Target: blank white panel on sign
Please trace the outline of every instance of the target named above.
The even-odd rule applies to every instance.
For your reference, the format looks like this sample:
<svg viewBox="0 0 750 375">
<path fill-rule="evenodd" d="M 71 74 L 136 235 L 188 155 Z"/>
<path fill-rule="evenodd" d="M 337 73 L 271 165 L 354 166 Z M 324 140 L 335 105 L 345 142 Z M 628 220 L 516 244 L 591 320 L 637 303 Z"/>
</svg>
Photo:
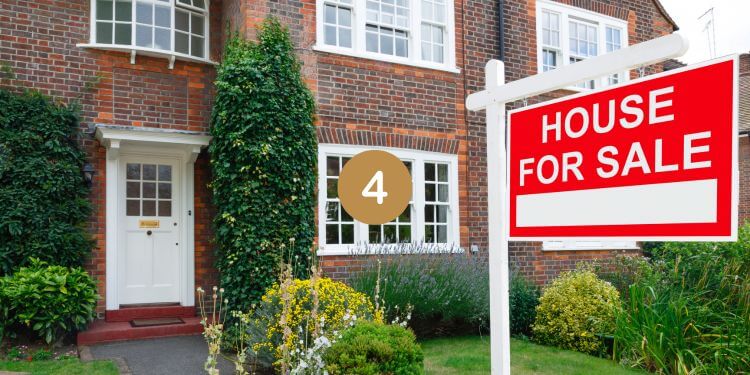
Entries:
<svg viewBox="0 0 750 375">
<path fill-rule="evenodd" d="M 715 222 L 717 217 L 717 200 L 705 198 L 717 196 L 717 179 L 617 187 L 524 195 L 517 196 L 517 227 L 536 227 L 600 225 L 697 223 Z"/>
</svg>

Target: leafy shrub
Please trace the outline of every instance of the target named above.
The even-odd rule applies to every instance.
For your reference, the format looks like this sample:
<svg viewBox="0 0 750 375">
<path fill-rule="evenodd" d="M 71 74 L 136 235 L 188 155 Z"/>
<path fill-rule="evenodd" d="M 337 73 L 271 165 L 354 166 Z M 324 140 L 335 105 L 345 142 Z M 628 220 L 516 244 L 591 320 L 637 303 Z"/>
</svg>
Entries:
<svg viewBox="0 0 750 375">
<path fill-rule="evenodd" d="M 603 349 L 603 341 L 600 335 L 611 334 L 614 330 L 615 311 L 619 304 L 619 292 L 609 283 L 601 280 L 590 270 L 583 269 L 563 273 L 544 290 L 537 308 L 537 314 L 533 329 L 534 340 L 540 343 L 592 354 L 599 354 Z"/>
<path fill-rule="evenodd" d="M 346 374 L 368 375 L 385 374 L 395 374 L 404 375 L 424 373 L 423 358 L 423 353 L 420 346 L 415 342 L 415 335 L 407 329 L 397 325 L 388 325 L 372 322 L 360 322 L 353 327 L 343 332 L 342 336 L 327 350 L 323 357 L 326 364 L 326 369 L 331 375 Z"/>
<path fill-rule="evenodd" d="M 228 41 L 216 81 L 216 95 L 212 115 L 211 132 L 213 139 L 209 147 L 213 177 L 211 185 L 214 203 L 217 211 L 214 222 L 221 284 L 227 292 L 229 310 L 248 311 L 253 303 L 258 302 L 266 289 L 275 282 L 283 250 L 301 263 L 296 269 L 305 270 L 315 234 L 317 142 L 314 126 L 314 98 L 304 83 L 288 31 L 275 20 L 268 19 L 258 33 L 258 43 L 247 41 L 236 35 Z"/>
<path fill-rule="evenodd" d="M 378 247 L 371 247 L 361 251 L 369 255 L 362 271 L 352 275 L 349 283 L 355 289 L 379 300 L 385 307 L 387 321 L 393 321 L 408 306 L 412 306 L 412 315 L 409 325 L 420 337 L 438 336 L 457 331 L 465 333 L 467 329 L 477 329 L 488 326 L 489 312 L 489 295 L 488 268 L 485 260 L 460 253 L 452 253 L 436 252 L 426 244 L 401 244 L 395 249 L 385 249 Z"/>
<path fill-rule="evenodd" d="M 93 242 L 83 227 L 90 213 L 90 204 L 87 198 L 88 190 L 84 182 L 82 170 L 85 155 L 78 146 L 77 137 L 79 126 L 76 109 L 53 103 L 50 99 L 38 93 L 13 94 L 0 89 L 0 176 L 0 270 L 0 275 L 8 274 L 19 267 L 29 264 L 29 259 L 33 257 L 64 266 L 80 266 L 92 248 Z"/>
<path fill-rule="evenodd" d="M 628 299 L 630 286 L 643 281 L 652 280 L 658 276 L 655 272 L 653 267 L 647 258 L 638 256 L 616 255 L 615 257 L 604 259 L 593 264 L 593 269 L 597 276 L 603 280 L 611 283 L 618 291 L 623 299 Z"/>
<path fill-rule="evenodd" d="M 510 286 L 509 300 L 510 304 L 510 329 L 512 335 L 523 336 L 531 336 L 531 327 L 534 322 L 536 315 L 536 308 L 539 304 L 540 290 L 538 286 L 532 282 L 526 279 L 518 272 L 513 272 L 511 279 Z"/>
<path fill-rule="evenodd" d="M 750 373 L 750 276 L 750 228 L 743 226 L 736 243 L 666 243 L 652 251 L 658 279 L 645 279 L 631 286 L 629 297 L 617 315 L 617 328 L 615 332 L 615 355 L 623 362 L 657 372 L 686 374 Z"/>
<path fill-rule="evenodd" d="M 269 288 L 256 309 L 251 313 L 248 332 L 249 344 L 261 362 L 267 365 L 274 363 L 282 358 L 283 331 L 285 327 L 280 320 L 282 313 L 282 292 L 281 287 L 277 284 Z M 358 292 L 344 284 L 327 278 L 320 278 L 317 287 L 319 299 L 318 317 L 323 319 L 326 332 L 341 332 L 349 324 L 348 315 L 357 319 L 373 319 L 375 314 L 373 304 L 367 296 Z M 302 346 L 298 341 L 310 339 L 306 335 L 312 332 L 315 322 L 311 319 L 312 299 L 310 284 L 310 280 L 294 280 L 287 292 L 291 295 L 290 307 L 286 325 L 292 329 L 286 346 L 290 351 L 294 351 Z"/>
<path fill-rule="evenodd" d="M 0 301 L 7 310 L 7 315 L 10 324 L 19 324 L 28 327 L 48 343 L 52 343 L 66 333 L 84 328 L 94 318 L 97 298 L 95 283 L 83 269 L 49 265 L 37 259 L 31 259 L 30 266 L 21 268 L 12 275 L 6 276 L 0 280 Z"/>
</svg>

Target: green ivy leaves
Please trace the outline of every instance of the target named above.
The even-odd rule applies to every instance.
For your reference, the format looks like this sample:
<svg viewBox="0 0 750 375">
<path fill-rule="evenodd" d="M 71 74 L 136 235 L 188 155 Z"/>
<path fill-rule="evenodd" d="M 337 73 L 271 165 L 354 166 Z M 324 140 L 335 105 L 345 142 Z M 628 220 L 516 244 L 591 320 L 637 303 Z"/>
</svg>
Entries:
<svg viewBox="0 0 750 375">
<path fill-rule="evenodd" d="M 317 157 L 317 142 L 314 125 L 314 98 L 303 82 L 293 45 L 287 30 L 276 19 L 267 19 L 259 30 L 257 43 L 235 36 L 228 41 L 223 60 L 218 69 L 216 84 L 216 99 L 213 106 L 211 133 L 214 138 L 209 148 L 213 177 L 210 185 L 217 212 L 214 222 L 218 256 L 217 265 L 221 273 L 221 282 L 231 310 L 247 310 L 276 279 L 278 266 L 282 258 L 307 265 L 315 233 L 315 192 Z M 307 267 L 294 267 L 301 270 Z"/>
<path fill-rule="evenodd" d="M 0 275 L 7 274 L 21 266 L 27 265 L 32 256 L 60 265 L 71 266 L 82 265 L 93 244 L 84 227 L 90 212 L 90 205 L 87 199 L 88 190 L 84 183 L 81 170 L 84 160 L 84 154 L 77 144 L 78 126 L 77 110 L 53 103 L 49 98 L 37 93 L 14 94 L 0 89 L 0 208 Z"/>
</svg>

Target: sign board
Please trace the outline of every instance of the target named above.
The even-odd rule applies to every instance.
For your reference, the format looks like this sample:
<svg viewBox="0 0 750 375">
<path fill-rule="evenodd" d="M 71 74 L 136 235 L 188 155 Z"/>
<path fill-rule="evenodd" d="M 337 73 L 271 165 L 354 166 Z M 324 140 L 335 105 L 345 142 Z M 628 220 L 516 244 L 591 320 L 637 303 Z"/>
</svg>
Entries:
<svg viewBox="0 0 750 375">
<path fill-rule="evenodd" d="M 738 178 L 737 162 L 738 60 L 732 57 L 651 76 L 613 87 L 566 97 L 509 112 L 508 136 L 509 240 L 593 239 L 644 240 L 736 240 Z"/>
</svg>

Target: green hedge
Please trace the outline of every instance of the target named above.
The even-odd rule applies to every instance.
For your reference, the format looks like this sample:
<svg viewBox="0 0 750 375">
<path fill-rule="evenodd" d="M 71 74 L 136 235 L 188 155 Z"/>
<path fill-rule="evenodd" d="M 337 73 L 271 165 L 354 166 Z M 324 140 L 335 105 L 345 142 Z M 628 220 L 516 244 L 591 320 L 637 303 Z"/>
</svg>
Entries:
<svg viewBox="0 0 750 375">
<path fill-rule="evenodd" d="M 228 41 L 223 60 L 219 67 L 216 84 L 217 94 L 213 109 L 211 133 L 214 137 L 210 147 L 213 180 L 211 185 L 217 213 L 214 223 L 219 254 L 217 265 L 221 273 L 221 283 L 226 291 L 230 309 L 247 310 L 277 278 L 277 270 L 282 255 L 298 261 L 297 270 L 305 270 L 314 236 L 316 167 L 317 163 L 317 145 L 314 127 L 314 98 L 302 80 L 300 69 L 288 31 L 275 20 L 268 19 L 258 33 L 258 43 L 235 36 Z"/>
<path fill-rule="evenodd" d="M 88 190 L 85 185 L 82 173 L 84 154 L 77 144 L 79 125 L 76 109 L 52 102 L 50 98 L 37 93 L 14 94 L 0 89 L 0 208 L 0 275 L 11 273 L 15 269 L 28 263 L 31 257 L 66 266 L 80 266 L 91 250 L 93 243 L 84 226 L 90 212 L 90 205 L 87 199 Z"/>
</svg>

